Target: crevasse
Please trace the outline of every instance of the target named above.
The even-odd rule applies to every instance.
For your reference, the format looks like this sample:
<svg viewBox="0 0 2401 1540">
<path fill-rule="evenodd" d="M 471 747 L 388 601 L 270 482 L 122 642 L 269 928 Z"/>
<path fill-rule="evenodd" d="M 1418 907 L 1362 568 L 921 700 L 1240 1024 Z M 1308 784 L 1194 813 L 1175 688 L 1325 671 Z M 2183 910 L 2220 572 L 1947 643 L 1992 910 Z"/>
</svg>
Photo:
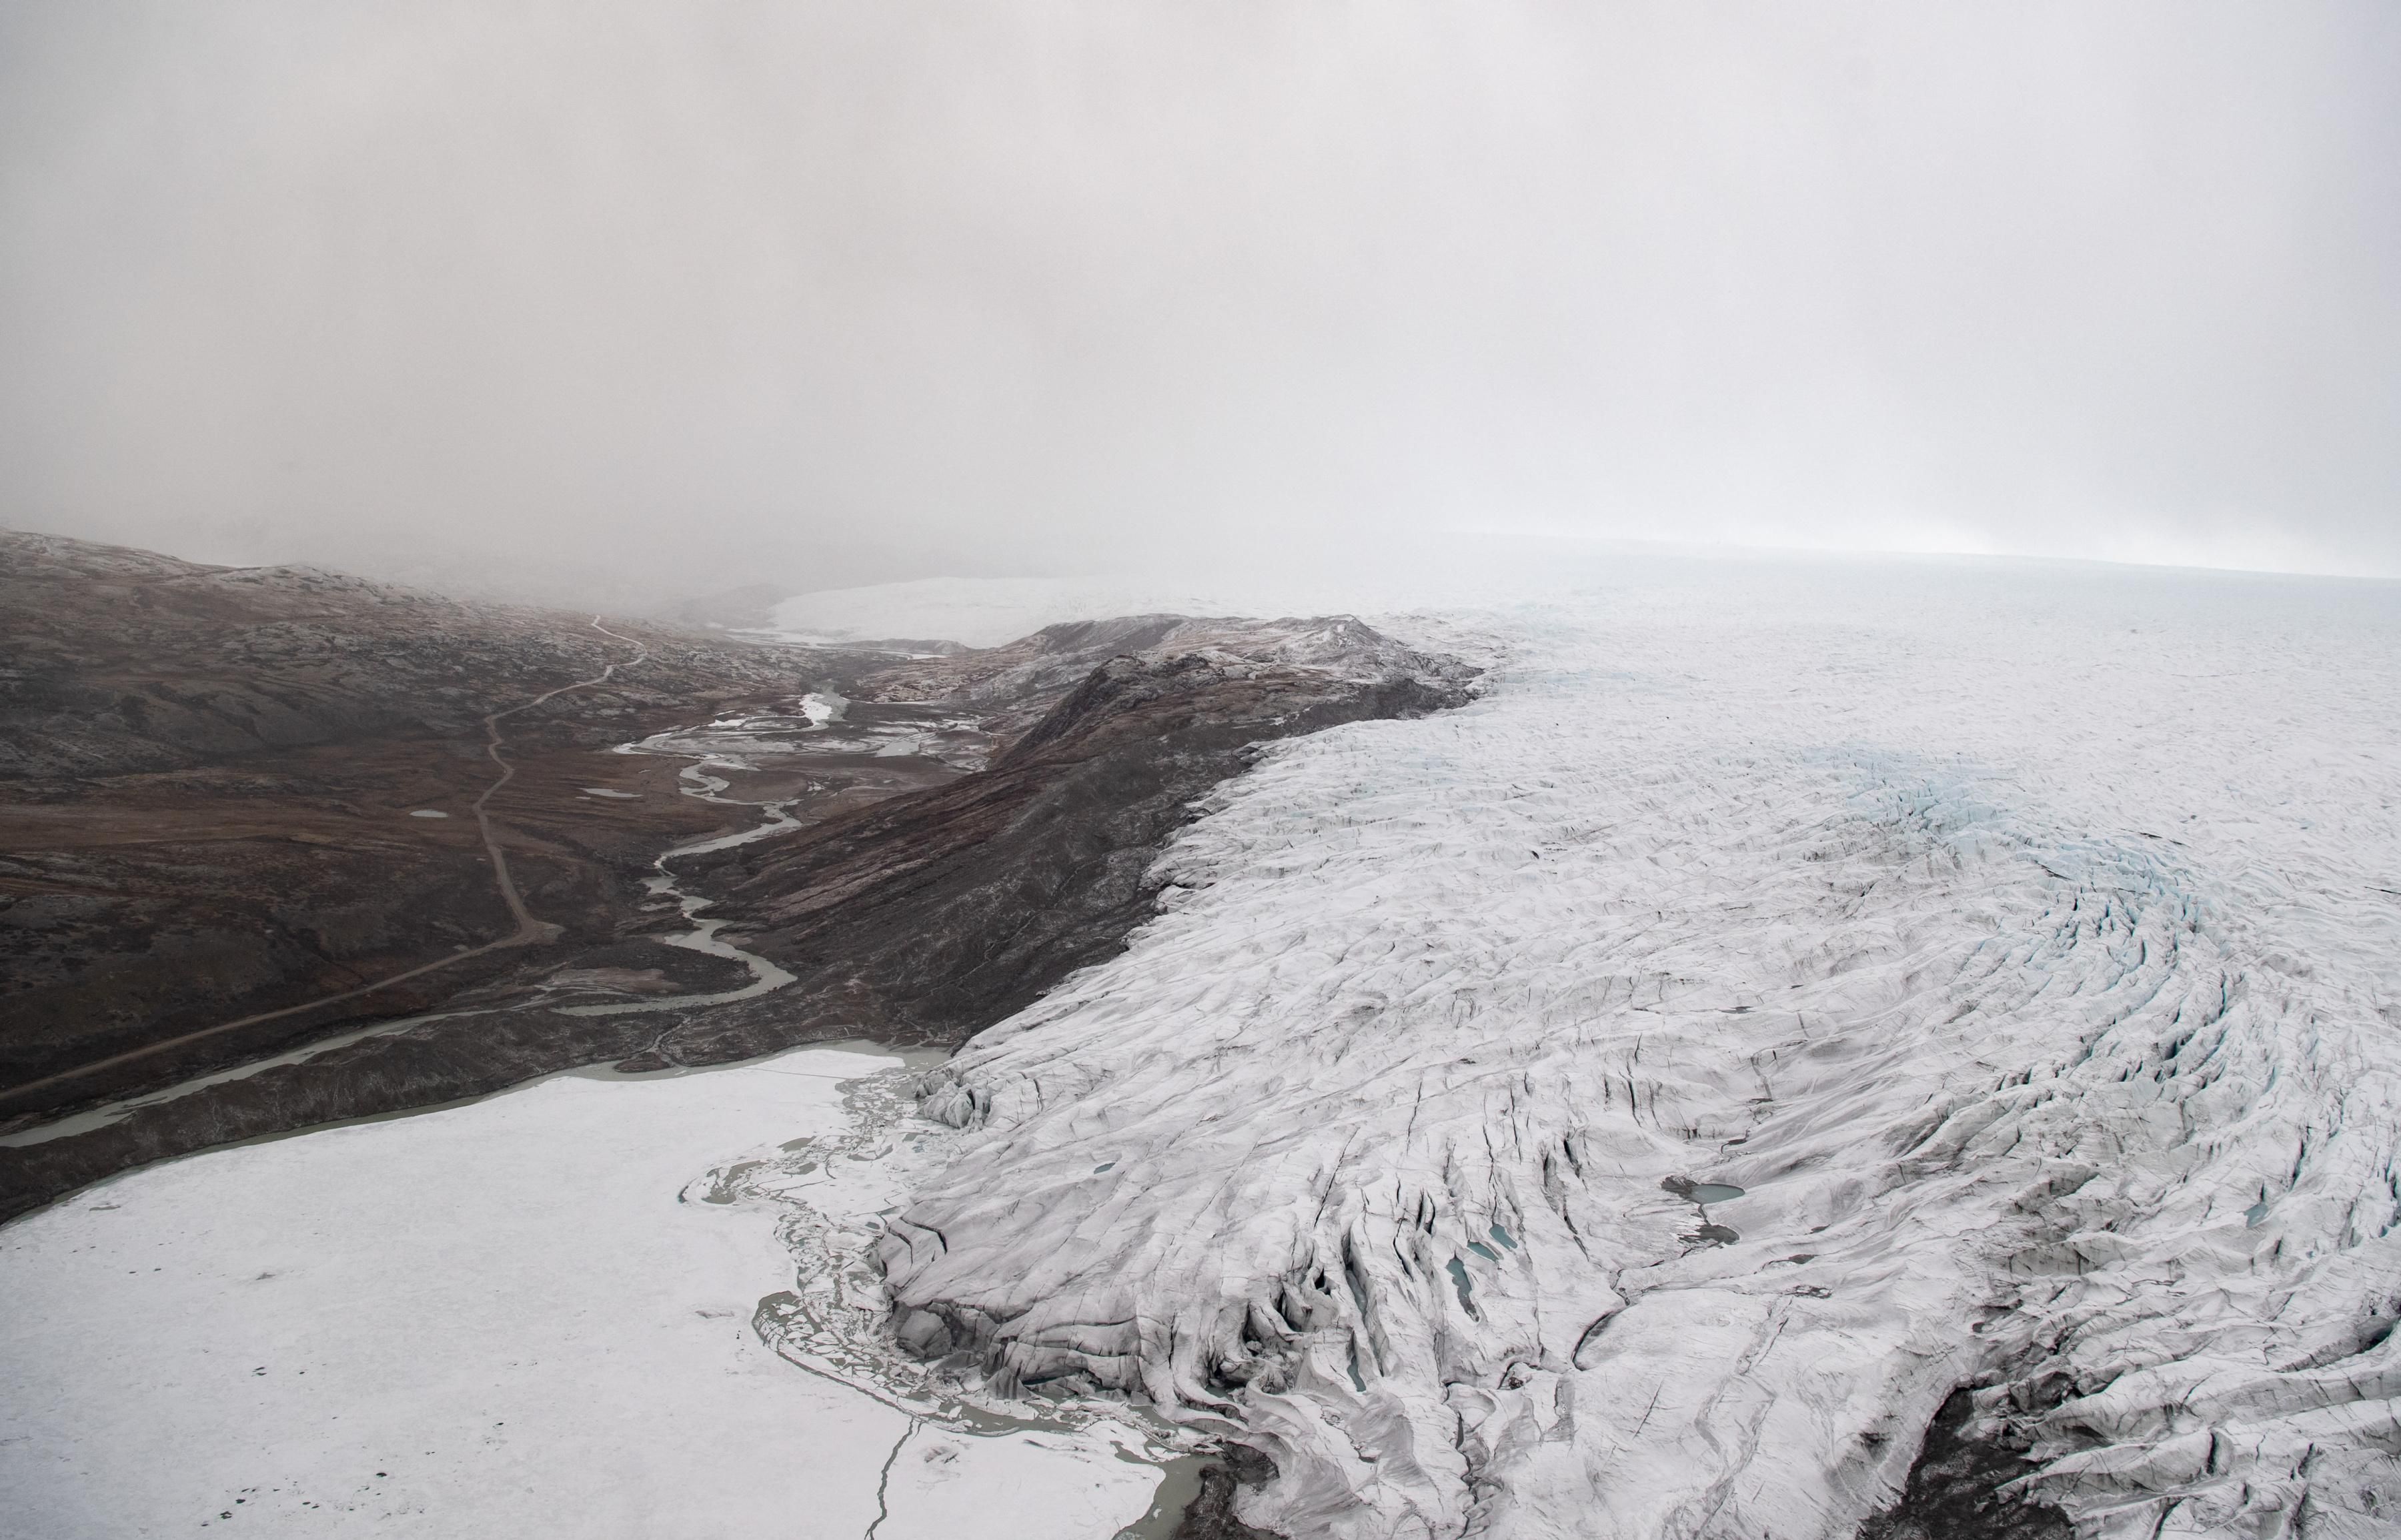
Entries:
<svg viewBox="0 0 2401 1540">
<path fill-rule="evenodd" d="M 1423 625 L 1503 666 L 1478 705 L 1420 722 L 1360 724 L 1275 747 L 1172 847 L 1162 912 L 1128 951 L 980 1038 L 927 1083 L 924 1110 L 970 1131 L 895 1217 L 882 1251 L 898 1309 L 936 1314 L 1010 1387 L 1117 1387 L 1264 1449 L 1281 1474 L 1242 1501 L 1245 1519 L 1292 1535 L 1838 1536 L 1894 1497 L 1933 1410 L 1955 1385 L 1978 1387 L 1979 1431 L 2031 1445 L 2030 1489 L 2096 1533 L 2389 1533 L 2401 1514 L 2401 1353 L 2384 1335 L 2400 1308 L 2394 805 L 2401 804 L 2391 620 L 2176 614 L 2129 642 L 2107 615 L 2051 605 L 2037 636 L 2001 636 L 2034 602 L 2008 595 L 1968 625 L 1939 602 L 1885 605 L 1873 622 L 1772 597 L 1741 616 L 1625 600 Z"/>
</svg>

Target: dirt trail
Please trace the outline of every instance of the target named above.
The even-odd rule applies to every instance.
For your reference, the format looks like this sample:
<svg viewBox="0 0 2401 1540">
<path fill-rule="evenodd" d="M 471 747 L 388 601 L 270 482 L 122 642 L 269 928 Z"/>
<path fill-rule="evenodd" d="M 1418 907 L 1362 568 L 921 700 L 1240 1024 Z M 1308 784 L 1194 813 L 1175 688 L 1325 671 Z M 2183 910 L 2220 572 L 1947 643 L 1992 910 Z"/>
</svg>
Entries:
<svg viewBox="0 0 2401 1540">
<path fill-rule="evenodd" d="M 538 707 L 561 694 L 608 682 L 619 667 L 638 667 L 647 657 L 647 649 L 637 639 L 608 630 L 597 615 L 590 624 L 596 631 L 636 647 L 636 656 L 623 664 L 611 663 L 598 677 L 564 685 L 519 705 L 487 715 L 482 720 L 487 736 L 487 754 L 501 772 L 471 805 L 501 892 L 519 928 L 513 936 L 475 950 L 480 953 L 501 947 L 550 942 L 563 931 L 559 925 L 536 919 L 528 909 L 508 868 L 505 853 L 495 835 L 487 807 L 492 797 L 513 780 L 516 768 L 503 754 L 504 739 L 499 725 L 503 719 Z"/>
<path fill-rule="evenodd" d="M 371 996 L 393 985 L 500 950 L 549 942 L 560 934 L 563 928 L 532 916 L 514 883 L 487 810 L 490 799 L 514 777 L 515 768 L 505 756 L 501 721 L 542 705 L 563 694 L 608 683 L 620 668 L 636 668 L 649 657 L 646 644 L 608 629 L 596 615 L 590 625 L 596 631 L 636 648 L 635 657 L 608 665 L 598 676 L 563 685 L 520 704 L 483 717 L 487 754 L 501 773 L 471 805 L 501 893 L 518 927 L 512 934 L 382 978 L 352 989 L 216 1024 L 80 1066 L 10 1089 L 11 1096 L 42 1090 L 230 1031 Z"/>
</svg>

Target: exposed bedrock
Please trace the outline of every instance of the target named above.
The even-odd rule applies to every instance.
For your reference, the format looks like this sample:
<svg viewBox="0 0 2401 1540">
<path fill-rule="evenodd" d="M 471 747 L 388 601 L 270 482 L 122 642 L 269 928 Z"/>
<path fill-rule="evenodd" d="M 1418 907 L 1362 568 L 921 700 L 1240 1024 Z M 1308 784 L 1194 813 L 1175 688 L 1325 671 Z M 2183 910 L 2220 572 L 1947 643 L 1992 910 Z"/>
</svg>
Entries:
<svg viewBox="0 0 2401 1540">
<path fill-rule="evenodd" d="M 1169 1540 L 1282 1540 L 1271 1533 L 1243 1523 L 1233 1511 L 1237 1493 L 1245 1487 L 1258 1487 L 1275 1475 L 1272 1465 L 1256 1452 L 1238 1444 L 1228 1451 L 1225 1461 L 1203 1465 L 1198 1475 L 1199 1492 L 1184 1510 Z"/>
<path fill-rule="evenodd" d="M 832 819 L 790 837 L 694 860 L 693 885 L 741 917 L 728 936 L 796 973 L 797 984 L 679 1035 L 685 1052 L 707 1052 L 715 1035 L 749 1035 L 763 1019 L 801 1032 L 834 1028 L 892 1043 L 954 1044 L 1025 1005 L 1077 969 L 1118 953 L 1129 932 L 1151 916 L 1166 879 L 1151 869 L 1161 846 L 1217 783 L 1242 771 L 1256 744 L 1361 720 L 1412 717 L 1462 703 L 1468 670 L 1430 657 L 1367 673 L 1254 661 L 1216 651 L 1119 657 L 1102 666 L 981 775 Z"/>
<path fill-rule="evenodd" d="M 962 701 L 1022 702 L 1027 688 L 1056 703 L 990 768 L 751 846 L 679 859 L 676 869 L 741 923 L 728 937 L 789 967 L 799 982 L 742 1003 L 591 1018 L 530 1006 L 498 988 L 448 1005 L 474 1013 L 428 1022 L 134 1108 L 106 1127 L 0 1150 L 0 1217 L 131 1166 L 231 1140 L 480 1094 L 543 1073 L 599 1063 L 647 1068 L 726 1062 L 806 1042 L 866 1037 L 898 1044 L 954 1044 L 1007 1015 L 1079 967 L 1113 953 L 1154 912 L 1162 879 L 1148 873 L 1161 845 L 1219 780 L 1241 771 L 1253 744 L 1361 719 L 1421 713 L 1462 703 L 1472 668 L 1412 652 L 1348 619 L 1269 623 L 1143 617 L 1133 622 L 1057 627 L 1011 648 L 897 670 L 925 696 L 938 693 L 945 665 L 967 673 Z M 584 983 L 633 999 L 665 950 L 648 941 L 544 949 L 538 1001 L 557 1003 L 565 987 Z M 1163 639 L 1167 649 L 1089 666 L 1111 645 Z M 1090 677 L 1059 700 L 1057 671 L 1079 661 Z M 708 962 L 682 954 L 684 970 Z"/>
<path fill-rule="evenodd" d="M 924 1110 L 968 1132 L 892 1222 L 880 1248 L 898 1310 L 931 1346 L 978 1354 L 999 1385 L 1110 1386 L 1238 1437 L 1273 1458 L 1279 1478 L 1234 1505 L 1241 1521 L 1288 1535 L 1714 1537 L 1822 1540 L 1969 1507 L 2038 1534 L 2049 1504 L 2092 1534 L 2389 1534 L 2401 1513 L 2401 1348 L 2387 1337 L 2401 1284 L 2395 1142 L 2401 1076 L 2383 953 L 2347 944 L 2388 922 L 2346 854 L 2270 849 L 2264 824 L 2207 859 L 2147 835 L 2072 832 L 2026 791 L 1866 747 L 1778 749 L 1763 707 L 1735 749 L 1706 740 L 1728 717 L 1637 734 L 1603 669 L 1547 664 L 1462 713 L 1340 730 L 1274 748 L 1170 848 L 1164 912 L 1120 958 L 1076 976 L 927 1077 Z M 1978 1386 L 1973 1428 L 1936 1425 L 1959 1386 Z M 1998 1455 L 1965 1465 L 1928 1429 Z"/>
<path fill-rule="evenodd" d="M 19 1122 L 254 1060 L 365 1019 L 404 1016 L 509 974 L 527 955 L 479 950 L 516 928 L 473 811 L 485 799 L 522 896 L 568 948 L 606 943 L 643 923 L 644 880 L 660 848 L 721 830 L 725 813 L 678 794 L 677 765 L 662 758 L 610 754 L 611 746 L 721 708 L 778 700 L 858 658 L 740 645 L 647 626 L 447 599 L 306 568 L 226 569 L 78 541 L 0 531 L 0 1122 Z M 488 732 L 501 733 L 509 783 L 500 788 Z"/>
<path fill-rule="evenodd" d="M 1900 1501 L 1862 1526 L 1859 1540 L 2070 1540 L 2074 1529 L 2058 1506 L 2024 1496 L 2016 1486 L 2030 1471 L 2024 1450 L 1976 1415 L 1975 1397 L 1966 1389 L 1953 1391 L 1929 1426 Z"/>
<path fill-rule="evenodd" d="M 284 755 L 311 747 L 400 736 L 476 736 L 476 718 L 595 671 L 632 649 L 589 628 L 587 616 L 460 601 L 304 566 L 229 568 L 185 562 L 158 553 L 0 529 L 0 621 L 8 626 L 8 666 L 0 671 L 0 780 L 67 782 Z M 616 683 L 603 699 L 561 702 L 558 726 L 594 726 L 594 716 L 630 718 L 640 708 L 690 702 L 699 692 L 773 688 L 789 678 L 789 654 L 624 622 L 652 654 L 639 677 Z"/>
</svg>

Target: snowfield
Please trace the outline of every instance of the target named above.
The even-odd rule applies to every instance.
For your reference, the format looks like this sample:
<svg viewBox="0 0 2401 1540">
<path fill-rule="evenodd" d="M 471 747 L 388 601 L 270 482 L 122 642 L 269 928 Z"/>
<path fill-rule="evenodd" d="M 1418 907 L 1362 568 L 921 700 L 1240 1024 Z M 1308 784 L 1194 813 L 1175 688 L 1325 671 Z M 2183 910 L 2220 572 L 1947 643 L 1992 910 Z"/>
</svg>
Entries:
<svg viewBox="0 0 2401 1540">
<path fill-rule="evenodd" d="M 905 1331 L 921 1350 L 979 1349 L 1010 1382 L 1131 1390 L 1267 1450 L 1282 1477 L 1242 1499 L 1246 1520 L 1298 1536 L 1840 1536 L 1894 1497 L 1929 1417 L 1955 1385 L 1979 1386 L 1977 1431 L 2032 1440 L 2035 1491 L 2094 1534 L 2389 1535 L 2401 1528 L 2401 603 L 2394 586 L 2184 573 L 1899 562 L 1664 571 L 1552 603 L 1393 624 L 1398 635 L 1495 665 L 1489 696 L 1464 711 L 1279 743 L 1171 850 L 1168 911 L 1128 951 L 977 1040 L 927 1082 L 925 1110 L 969 1132 L 920 1184 L 882 1245 Z"/>
<path fill-rule="evenodd" d="M 910 1075 L 894 1058 L 805 1049 L 720 1071 L 620 1081 L 564 1075 L 468 1106 L 210 1152 L 117 1178 L 0 1230 L 0 1531 L 15 1540 L 117 1540 L 143 1535 L 624 1536 L 624 1540 L 743 1540 L 769 1536 L 942 1540 L 966 1533 L 1020 1540 L 1106 1540 L 1146 1515 L 1166 1455 L 1110 1428 L 983 1427 L 973 1437 L 782 1360 L 752 1326 L 762 1300 L 792 1286 L 792 1259 L 778 1236 L 785 1204 L 725 1192 L 713 1169 L 776 1160 L 815 1139 L 846 1144 L 849 1203 L 876 1202 L 879 1169 L 854 1131 L 859 1096 Z"/>
</svg>

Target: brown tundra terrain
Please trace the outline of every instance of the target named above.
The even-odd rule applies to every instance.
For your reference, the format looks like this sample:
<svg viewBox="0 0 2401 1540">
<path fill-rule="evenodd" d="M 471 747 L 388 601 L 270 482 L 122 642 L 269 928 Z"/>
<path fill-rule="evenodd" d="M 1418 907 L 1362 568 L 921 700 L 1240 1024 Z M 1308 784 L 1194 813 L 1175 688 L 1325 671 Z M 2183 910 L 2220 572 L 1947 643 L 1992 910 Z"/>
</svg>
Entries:
<svg viewBox="0 0 2401 1540">
<path fill-rule="evenodd" d="M 646 621 L 467 603 L 303 567 L 231 569 L 43 535 L 0 534 L 0 1217 L 129 1166 L 226 1141 L 472 1096 L 562 1067 L 613 1064 L 629 1072 L 722 1061 L 818 1039 L 954 1045 L 1118 946 L 1153 909 L 1152 856 L 1258 742 L 1365 718 L 1419 713 L 1463 702 L 1472 668 L 1406 649 L 1348 617 L 1258 622 L 1147 616 L 1053 626 L 1000 649 L 862 642 L 850 652 L 793 647 Z"/>
</svg>

